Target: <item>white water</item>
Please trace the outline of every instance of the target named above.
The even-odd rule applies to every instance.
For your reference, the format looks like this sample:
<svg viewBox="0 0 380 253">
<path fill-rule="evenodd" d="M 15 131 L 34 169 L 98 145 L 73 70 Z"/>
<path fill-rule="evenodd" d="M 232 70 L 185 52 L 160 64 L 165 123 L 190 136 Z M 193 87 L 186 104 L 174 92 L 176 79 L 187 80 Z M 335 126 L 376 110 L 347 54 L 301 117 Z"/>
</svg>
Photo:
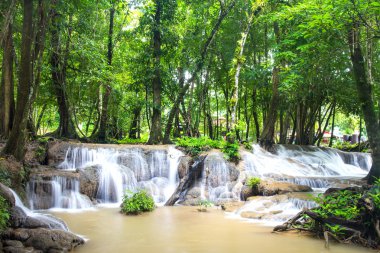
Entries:
<svg viewBox="0 0 380 253">
<path fill-rule="evenodd" d="M 17 194 L 17 193 L 10 189 L 15 199 L 15 205 L 21 209 L 28 217 L 31 217 L 37 219 L 48 226 L 49 228 L 54 229 L 58 229 L 66 231 L 69 231 L 67 225 L 61 220 L 55 217 L 48 214 L 46 214 L 36 213 L 27 208 L 23 203 Z"/>
<path fill-rule="evenodd" d="M 303 148 L 298 146 L 294 146 L 290 149 L 279 145 L 277 147 L 277 155 L 266 151 L 257 145 L 253 145 L 253 152 L 244 152 L 243 157 L 244 165 L 246 173 L 250 176 L 256 176 L 262 178 L 273 178 L 280 181 L 286 181 L 309 186 L 313 188 L 326 188 L 330 186 L 329 179 L 335 179 L 360 178 L 366 175 L 371 165 L 371 159 L 369 154 L 347 153 L 345 154 L 353 164 L 348 164 L 344 162 L 341 155 L 334 149 L 322 149 L 315 147 L 311 147 Z M 361 168 L 357 159 L 360 155 L 365 162 Z"/>
<path fill-rule="evenodd" d="M 170 145 L 167 149 L 146 151 L 138 148 L 122 148 L 118 149 L 106 148 L 96 148 L 74 147 L 69 148 L 66 154 L 65 159 L 58 167 L 65 170 L 71 170 L 84 169 L 90 167 L 97 167 L 99 178 L 99 185 L 96 198 L 101 203 L 120 203 L 126 191 L 135 191 L 139 189 L 145 189 L 152 195 L 157 205 L 162 205 L 167 201 L 175 190 L 179 182 L 178 171 L 179 158 L 184 154 Z M 84 207 L 72 205 L 66 208 Z M 62 182 L 56 182 L 57 185 L 62 185 Z"/>
<path fill-rule="evenodd" d="M 88 197 L 80 193 L 79 180 L 75 178 L 60 176 L 53 176 L 50 180 L 41 182 L 40 180 L 36 180 L 32 179 L 27 186 L 27 195 L 29 202 L 30 207 L 32 210 L 41 209 L 51 208 L 58 209 L 67 209 L 71 211 L 74 211 L 92 208 L 92 204 Z"/>
</svg>

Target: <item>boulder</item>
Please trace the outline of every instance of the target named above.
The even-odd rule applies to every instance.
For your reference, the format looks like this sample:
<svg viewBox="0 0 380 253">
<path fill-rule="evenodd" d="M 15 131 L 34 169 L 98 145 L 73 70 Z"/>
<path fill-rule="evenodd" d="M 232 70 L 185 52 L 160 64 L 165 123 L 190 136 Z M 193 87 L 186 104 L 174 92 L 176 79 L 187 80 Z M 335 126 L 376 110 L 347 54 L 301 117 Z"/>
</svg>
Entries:
<svg viewBox="0 0 380 253">
<path fill-rule="evenodd" d="M 84 244 L 84 240 L 80 237 L 73 234 L 69 232 L 61 230 L 55 230 L 43 228 L 30 229 L 20 228 L 15 229 L 6 229 L 2 235 L 3 241 L 14 240 L 21 242 L 25 247 L 31 247 L 36 250 L 39 250 L 43 252 L 67 252 L 80 245 Z"/>
<path fill-rule="evenodd" d="M 189 156 L 183 156 L 181 157 L 180 157 L 178 169 L 178 174 L 180 179 L 184 178 L 188 173 L 192 162 L 193 162 L 193 159 Z"/>
<path fill-rule="evenodd" d="M 261 213 L 250 211 L 246 211 L 241 213 L 240 212 L 240 216 L 243 218 L 256 219 L 260 219 L 264 217 L 265 215 L 265 213 Z"/>
<path fill-rule="evenodd" d="M 228 212 L 233 212 L 237 210 L 243 206 L 244 204 L 245 203 L 240 201 L 238 202 L 227 202 L 222 204 L 221 207 L 223 211 Z"/>
<path fill-rule="evenodd" d="M 52 166 L 56 166 L 62 162 L 64 161 L 66 154 L 67 151 L 71 145 L 71 143 L 70 142 L 60 141 L 50 141 L 48 142 L 47 155 L 47 161 L 48 165 Z"/>
<path fill-rule="evenodd" d="M 0 184 L 0 196 L 1 196 L 9 203 L 11 207 L 15 206 L 15 198 L 13 194 L 10 189 L 10 188 L 7 187 L 1 183 Z"/>
<path fill-rule="evenodd" d="M 96 198 L 97 193 L 99 185 L 99 177 L 98 168 L 93 166 L 93 167 L 84 168 L 79 170 L 80 178 L 79 176 L 80 184 L 80 193 L 85 195 L 89 197 L 91 200 L 95 200 Z"/>
<path fill-rule="evenodd" d="M 261 180 L 260 184 L 258 186 L 257 191 L 257 195 L 264 196 L 270 196 L 279 194 L 283 194 L 293 192 L 311 192 L 313 191 L 311 187 L 304 185 L 299 185 L 287 182 L 280 182 L 272 180 Z"/>
</svg>

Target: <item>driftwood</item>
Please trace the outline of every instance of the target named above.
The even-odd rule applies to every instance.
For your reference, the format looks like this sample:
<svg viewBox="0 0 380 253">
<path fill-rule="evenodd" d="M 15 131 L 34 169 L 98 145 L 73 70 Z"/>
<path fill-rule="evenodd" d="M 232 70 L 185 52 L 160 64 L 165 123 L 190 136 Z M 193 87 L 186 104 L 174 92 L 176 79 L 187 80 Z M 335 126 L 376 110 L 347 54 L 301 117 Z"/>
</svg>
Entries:
<svg viewBox="0 0 380 253">
<path fill-rule="evenodd" d="M 173 194 L 168 200 L 165 204 L 165 206 L 173 206 L 181 197 L 185 196 L 189 188 L 193 185 L 196 180 L 202 176 L 203 166 L 204 168 L 204 162 L 207 156 L 206 154 L 205 156 L 201 156 L 197 158 L 197 159 L 191 166 L 187 174 L 184 178 L 182 178 L 179 185 L 176 190 Z"/>
<path fill-rule="evenodd" d="M 371 189 L 369 190 L 363 188 L 362 193 L 362 197 L 358 200 L 357 206 L 361 211 L 358 217 L 351 220 L 331 215 L 326 217 L 321 215 L 316 211 L 318 207 L 311 209 L 305 209 L 298 213 L 293 217 L 284 223 L 273 228 L 273 232 L 281 232 L 293 230 L 303 231 L 307 231 L 325 239 L 325 246 L 329 247 L 329 238 L 333 239 L 341 243 L 353 243 L 362 245 L 368 247 L 380 249 L 380 222 L 379 211 L 370 195 Z M 340 233 L 335 233 L 327 228 L 330 226 L 338 226 L 340 227 Z"/>
</svg>

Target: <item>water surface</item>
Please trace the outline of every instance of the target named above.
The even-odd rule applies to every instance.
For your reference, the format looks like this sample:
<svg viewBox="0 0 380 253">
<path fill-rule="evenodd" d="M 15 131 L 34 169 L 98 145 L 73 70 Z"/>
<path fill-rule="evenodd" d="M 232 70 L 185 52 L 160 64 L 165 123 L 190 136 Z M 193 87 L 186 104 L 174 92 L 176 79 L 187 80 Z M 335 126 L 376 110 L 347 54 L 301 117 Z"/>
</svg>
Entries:
<svg viewBox="0 0 380 253">
<path fill-rule="evenodd" d="M 60 213 L 54 212 L 55 215 L 65 220 L 72 231 L 89 239 L 85 245 L 78 248 L 73 252 L 85 252 L 98 253 L 103 252 L 160 253 L 200 252 L 217 253 L 237 252 L 274 253 L 296 253 L 300 252 L 315 253 L 367 253 L 376 251 L 350 245 L 331 244 L 329 250 L 324 248 L 324 241 L 307 237 L 296 233 L 285 233 L 279 234 L 271 233 L 272 228 L 236 219 L 228 219 L 222 211 L 217 209 L 211 209 L 207 212 L 198 212 L 195 207 L 179 207 L 161 207 L 150 213 L 137 216 L 126 216 L 119 213 L 119 208 L 101 208 L 94 211 L 86 211 L 79 213 Z"/>
</svg>

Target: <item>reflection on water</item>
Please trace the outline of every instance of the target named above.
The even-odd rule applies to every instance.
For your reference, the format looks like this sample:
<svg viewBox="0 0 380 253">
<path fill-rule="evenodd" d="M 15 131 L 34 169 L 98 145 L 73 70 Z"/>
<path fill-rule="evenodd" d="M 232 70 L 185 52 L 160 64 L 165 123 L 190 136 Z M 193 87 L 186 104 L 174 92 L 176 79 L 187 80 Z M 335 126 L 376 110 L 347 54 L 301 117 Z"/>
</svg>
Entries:
<svg viewBox="0 0 380 253">
<path fill-rule="evenodd" d="M 271 232 L 272 228 L 232 219 L 227 219 L 221 210 L 213 209 L 205 213 L 198 212 L 195 207 L 160 207 L 153 212 L 135 217 L 126 216 L 119 213 L 119 209 L 113 208 L 102 208 L 97 211 L 77 213 L 53 213 L 57 216 L 65 220 L 72 231 L 89 239 L 85 245 L 78 248 L 73 252 L 89 252 L 94 253 L 115 252 L 148 253 L 156 252 L 160 253 L 199 252 L 216 253 L 239 252 L 273 253 L 271 252 L 292 253 L 304 252 L 311 253 L 327 253 L 374 252 L 370 250 L 358 247 L 337 244 L 331 245 L 330 250 L 325 249 L 323 241 L 292 233 L 275 234 Z"/>
</svg>

